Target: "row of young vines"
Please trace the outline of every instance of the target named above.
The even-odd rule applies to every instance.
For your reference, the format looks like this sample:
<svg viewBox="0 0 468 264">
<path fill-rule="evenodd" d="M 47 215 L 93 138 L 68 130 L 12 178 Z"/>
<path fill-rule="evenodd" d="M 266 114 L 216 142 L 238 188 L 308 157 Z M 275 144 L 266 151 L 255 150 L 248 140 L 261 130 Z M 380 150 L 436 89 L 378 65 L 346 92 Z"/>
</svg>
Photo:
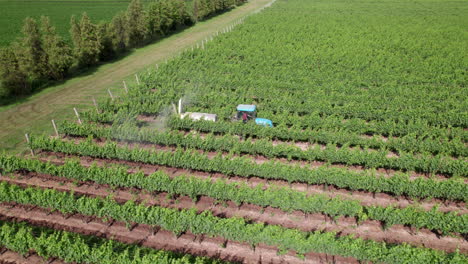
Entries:
<svg viewBox="0 0 468 264">
<path fill-rule="evenodd" d="M 457 212 L 443 213 L 438 211 L 436 207 L 429 211 L 414 207 L 401 208 L 376 206 L 362 206 L 358 201 L 344 199 L 340 197 L 332 198 L 325 195 L 307 195 L 303 192 L 274 186 L 264 189 L 260 186 L 250 187 L 245 184 L 229 183 L 223 180 L 201 179 L 195 177 L 183 176 L 172 177 L 161 171 L 148 175 L 141 172 L 133 173 L 128 173 L 126 168 L 122 167 L 107 168 L 98 166 L 94 164 L 89 167 L 82 166 L 78 161 L 69 161 L 60 166 L 35 160 L 18 158 L 13 156 L 0 156 L 0 168 L 8 173 L 18 171 L 27 171 L 52 175 L 66 178 L 71 180 L 88 181 L 119 187 L 137 188 L 154 192 L 166 192 L 172 195 L 186 195 L 195 200 L 202 196 L 207 196 L 220 201 L 232 201 L 239 205 L 243 203 L 249 203 L 265 207 L 269 206 L 280 209 L 286 212 L 297 210 L 307 213 L 322 213 L 332 217 L 348 216 L 356 218 L 360 222 L 368 219 L 381 221 L 388 227 L 397 224 L 412 226 L 416 228 L 425 228 L 446 234 L 453 233 L 468 234 L 468 215 L 461 215 Z"/>
<path fill-rule="evenodd" d="M 395 245 L 367 240 L 357 239 L 350 236 L 338 236 L 332 232 L 304 232 L 275 225 L 266 225 L 262 223 L 249 223 L 241 218 L 222 218 L 213 216 L 208 210 L 198 214 L 195 210 L 180 210 L 164 208 L 156 206 L 147 206 L 130 201 L 123 204 L 119 204 L 111 198 L 92 198 L 85 196 L 80 197 L 68 192 L 61 192 L 49 189 L 29 188 L 24 189 L 18 186 L 2 182 L 0 186 L 0 200 L 4 202 L 32 205 L 58 211 L 64 214 L 75 213 L 102 218 L 113 219 L 120 222 L 143 224 L 160 227 L 177 235 L 187 232 L 212 236 L 218 236 L 228 240 L 246 242 L 254 246 L 260 243 L 273 246 L 285 251 L 293 250 L 300 256 L 312 251 L 355 258 L 359 260 L 366 260 L 374 262 L 397 263 L 411 262 L 416 263 L 463 263 L 468 261 L 466 256 L 457 252 L 449 254 L 436 250 L 412 247 L 405 244 Z"/>
<path fill-rule="evenodd" d="M 200 264 L 220 264 L 224 262 L 216 260 L 212 260 L 205 257 L 196 257 L 186 254 L 179 254 L 168 251 L 160 251 L 142 247 L 94 237 L 85 236 L 70 232 L 53 230 L 21 223 L 7 222 L 0 222 L 0 246 L 25 256 L 34 252 L 45 260 L 56 258 L 68 263 L 92 263 L 113 264 L 117 263 L 126 264 L 152 264 L 156 263 L 167 264 L 187 264 L 191 263 Z"/>
<path fill-rule="evenodd" d="M 442 173 L 453 176 L 468 176 L 468 163 L 463 159 L 454 159 L 447 157 L 427 155 L 421 155 L 417 157 L 410 153 L 400 152 L 399 157 L 387 157 L 391 153 L 386 150 L 372 151 L 339 147 L 333 144 L 328 144 L 324 150 L 317 146 L 304 150 L 284 143 L 275 145 L 269 140 L 250 141 L 252 140 L 241 141 L 235 137 L 226 135 L 222 137 L 209 136 L 205 138 L 198 136 L 186 136 L 182 133 L 172 132 L 160 132 L 152 128 L 140 129 L 131 125 L 123 125 L 111 127 L 104 127 L 91 124 L 78 125 L 70 122 L 63 122 L 59 127 L 61 133 L 76 136 L 86 136 L 91 135 L 95 137 L 151 143 L 172 146 L 178 146 L 186 148 L 194 148 L 209 151 L 229 151 L 240 154 L 262 155 L 270 158 L 275 157 L 311 161 L 324 161 L 332 164 L 337 163 L 349 165 L 361 165 L 367 168 L 384 168 L 433 173 Z"/>
<path fill-rule="evenodd" d="M 439 180 L 419 177 L 417 179 L 411 180 L 408 174 L 396 174 L 390 177 L 380 176 L 376 173 L 371 171 L 351 171 L 346 169 L 322 166 L 318 168 L 301 167 L 275 162 L 266 162 L 262 164 L 257 164 L 251 160 L 243 157 L 217 156 L 211 158 L 198 152 L 181 149 L 174 151 L 153 151 L 140 148 L 120 147 L 115 143 L 108 143 L 101 145 L 93 142 L 92 138 L 78 144 L 62 140 L 43 137 L 31 137 L 30 148 L 69 154 L 99 158 L 115 159 L 203 171 L 223 173 L 227 176 L 256 177 L 271 179 L 284 180 L 290 182 L 301 182 L 309 184 L 325 184 L 352 190 L 363 190 L 371 192 L 383 192 L 398 195 L 405 195 L 420 198 L 440 198 L 450 200 L 468 201 L 468 186 L 460 179 Z"/>
<path fill-rule="evenodd" d="M 389 137 L 415 136 L 417 138 L 441 138 L 445 141 L 455 140 L 456 141 L 468 141 L 468 133 L 462 128 L 454 127 L 450 129 L 431 126 L 424 120 L 410 120 L 406 122 L 398 122 L 393 120 L 369 121 L 356 118 L 345 119 L 341 116 L 321 116 L 318 114 L 312 114 L 305 116 L 297 117 L 293 114 L 270 113 L 262 111 L 261 115 L 274 121 L 276 126 L 288 128 L 294 132 L 322 129 L 329 130 L 339 130 L 366 135 L 381 135 Z M 154 94 L 134 96 L 130 94 L 122 98 L 119 98 L 114 101 L 108 100 L 104 101 L 99 104 L 99 114 L 94 110 L 85 112 L 84 116 L 91 121 L 109 123 L 117 120 L 115 114 L 126 115 L 138 114 L 155 115 L 161 114 L 173 102 L 178 100 L 177 95 L 170 99 L 161 98 L 161 94 L 157 90 Z M 235 108 L 223 110 L 227 112 L 223 115 L 231 117 Z M 208 111 L 205 109 L 192 107 L 191 110 L 198 111 Z M 283 120 L 279 123 L 277 120 Z"/>
</svg>

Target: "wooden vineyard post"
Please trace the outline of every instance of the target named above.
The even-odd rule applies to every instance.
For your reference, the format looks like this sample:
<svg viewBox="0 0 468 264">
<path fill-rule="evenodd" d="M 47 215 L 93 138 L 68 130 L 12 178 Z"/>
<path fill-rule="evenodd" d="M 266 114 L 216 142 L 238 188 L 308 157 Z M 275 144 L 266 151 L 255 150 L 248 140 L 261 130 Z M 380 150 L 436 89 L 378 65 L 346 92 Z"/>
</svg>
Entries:
<svg viewBox="0 0 468 264">
<path fill-rule="evenodd" d="M 59 135 L 57 127 L 55 121 L 53 119 L 51 120 L 55 133 L 58 138 L 59 136 Z"/>
<path fill-rule="evenodd" d="M 32 157 L 33 156 L 35 155 L 34 150 L 31 148 L 30 143 L 30 139 L 28 134 L 26 133 L 25 135 L 27 143 L 30 149 L 31 153 Z"/>
<path fill-rule="evenodd" d="M 156 65 L 156 70 L 160 69 L 159 68 L 159 65 L 157 63 Z"/>
<path fill-rule="evenodd" d="M 99 114 L 99 111 L 97 103 L 94 97 L 92 98 L 93 102 L 93 103 L 95 107 L 97 113 Z"/>
<path fill-rule="evenodd" d="M 114 99 L 113 95 L 110 90 L 111 89 L 107 89 L 112 101 L 114 101 Z"/>
<path fill-rule="evenodd" d="M 78 122 L 81 126 L 82 122 L 80 118 L 79 115 L 79 114 L 76 108 L 73 108 L 73 109 L 78 120 Z"/>
<path fill-rule="evenodd" d="M 135 74 L 135 77 L 138 85 L 140 85 L 140 81 L 138 76 L 139 75 Z"/>
<path fill-rule="evenodd" d="M 127 94 L 128 92 L 128 88 L 125 81 L 123 81 L 124 89 Z"/>
</svg>

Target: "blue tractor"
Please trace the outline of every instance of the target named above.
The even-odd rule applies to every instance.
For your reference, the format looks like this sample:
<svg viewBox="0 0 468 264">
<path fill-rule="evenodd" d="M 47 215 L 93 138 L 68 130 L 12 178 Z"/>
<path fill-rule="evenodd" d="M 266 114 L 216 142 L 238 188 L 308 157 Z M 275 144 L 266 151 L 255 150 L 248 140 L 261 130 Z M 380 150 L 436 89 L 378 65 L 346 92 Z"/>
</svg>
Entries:
<svg viewBox="0 0 468 264">
<path fill-rule="evenodd" d="M 256 105 L 251 105 L 241 104 L 237 106 L 237 113 L 234 119 L 237 120 L 241 120 L 245 123 L 246 123 L 250 120 L 254 120 L 257 125 L 259 125 L 267 127 L 273 127 L 273 124 L 271 120 L 263 118 L 257 118 L 256 115 Z"/>
</svg>

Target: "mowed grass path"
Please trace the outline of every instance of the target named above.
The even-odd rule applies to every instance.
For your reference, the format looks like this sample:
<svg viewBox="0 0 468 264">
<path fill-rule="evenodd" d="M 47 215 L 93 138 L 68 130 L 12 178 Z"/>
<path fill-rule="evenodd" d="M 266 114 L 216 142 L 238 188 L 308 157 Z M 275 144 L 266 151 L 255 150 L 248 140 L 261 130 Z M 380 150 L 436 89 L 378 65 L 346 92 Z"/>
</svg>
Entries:
<svg viewBox="0 0 468 264">
<path fill-rule="evenodd" d="M 156 43 L 134 51 L 124 58 L 113 63 L 100 66 L 84 76 L 71 79 L 62 84 L 51 87 L 29 98 L 21 104 L 0 108 L 0 148 L 13 153 L 21 152 L 26 150 L 24 133 L 53 133 L 51 119 L 60 120 L 74 117 L 73 106 L 80 110 L 92 107 L 92 97 L 99 98 L 108 96 L 107 87 L 116 94 L 123 91 L 122 80 L 127 79 L 130 86 L 134 78 L 134 74 L 148 67 L 152 67 L 177 54 L 234 22 L 240 18 L 266 5 L 271 0 L 252 0 L 247 3 L 228 12 L 200 23 L 179 33 L 175 34 Z"/>
</svg>

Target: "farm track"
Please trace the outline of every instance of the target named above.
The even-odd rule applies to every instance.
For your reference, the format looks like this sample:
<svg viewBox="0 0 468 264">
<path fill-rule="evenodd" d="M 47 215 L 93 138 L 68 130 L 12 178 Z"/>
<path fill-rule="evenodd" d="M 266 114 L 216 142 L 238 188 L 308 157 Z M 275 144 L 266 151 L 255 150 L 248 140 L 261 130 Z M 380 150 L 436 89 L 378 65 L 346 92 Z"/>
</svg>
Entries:
<svg viewBox="0 0 468 264">
<path fill-rule="evenodd" d="M 351 217 L 341 217 L 334 221 L 322 214 L 305 214 L 299 211 L 288 213 L 281 210 L 269 207 L 264 208 L 251 204 L 243 204 L 239 206 L 232 202 L 219 203 L 214 199 L 203 195 L 196 203 L 186 196 L 180 196 L 176 199 L 170 199 L 168 193 L 162 192 L 157 194 L 134 188 L 112 188 L 108 185 L 91 182 L 81 182 L 77 184 L 71 180 L 34 173 L 29 173 L 25 175 L 16 175 L 12 178 L 0 175 L 0 181 L 6 182 L 24 187 L 33 186 L 46 189 L 54 189 L 60 191 L 72 191 L 76 194 L 103 198 L 110 195 L 121 204 L 131 200 L 150 206 L 159 206 L 177 209 L 185 209 L 196 208 L 198 212 L 209 210 L 216 216 L 223 217 L 241 217 L 258 222 L 262 222 L 271 225 L 279 225 L 289 228 L 294 228 L 308 232 L 318 230 L 337 233 L 341 235 L 348 235 L 353 234 L 359 238 L 390 243 L 407 243 L 413 245 L 453 252 L 458 248 L 463 252 L 468 252 L 468 242 L 461 237 L 439 236 L 427 229 L 416 230 L 400 225 L 395 225 L 384 230 L 379 221 L 365 221 L 359 224 Z"/>
<path fill-rule="evenodd" d="M 324 166 L 335 168 L 343 168 L 352 171 L 365 171 L 369 170 L 363 166 L 357 165 L 346 165 L 341 163 L 331 164 L 327 165 L 327 162 L 319 161 L 289 160 L 286 158 L 270 158 L 260 155 L 243 154 L 239 155 L 236 154 L 231 157 L 240 157 L 247 158 L 259 165 L 269 161 L 273 161 L 288 165 L 298 165 L 301 167 L 309 166 L 315 169 Z M 124 141 L 112 140 L 108 141 L 105 139 L 94 139 L 94 142 L 102 146 L 107 142 L 115 142 L 120 147 L 127 147 L 131 149 L 140 148 L 142 149 L 170 151 L 174 152 L 178 148 L 173 146 L 168 146 L 143 142 Z M 410 174 L 410 179 L 414 180 L 418 178 L 435 178 L 442 181 L 449 179 L 446 175 L 438 174 L 432 176 L 427 173 L 422 173 L 411 171 Z M 375 168 L 375 170 L 379 176 L 390 177 L 402 171 L 392 169 L 380 168 Z M 225 157 L 230 153 L 223 151 L 207 151 L 196 149 L 197 152 L 206 156 L 211 159 L 220 154 Z M 75 143 L 79 143 L 86 139 L 85 137 L 66 136 L 62 136 L 62 140 L 66 140 Z M 464 179 L 464 182 L 468 184 L 468 179 Z"/>
<path fill-rule="evenodd" d="M 146 225 L 133 225 L 129 230 L 124 223 L 112 220 L 106 221 L 93 217 L 88 217 L 80 214 L 64 215 L 58 212 L 53 212 L 37 207 L 14 204 L 0 204 L 0 220 L 15 221 L 21 222 L 25 221 L 31 224 L 71 232 L 79 233 L 85 235 L 91 235 L 109 239 L 113 239 L 128 244 L 137 244 L 141 246 L 157 249 L 167 250 L 199 256 L 205 256 L 230 261 L 236 261 L 246 263 L 334 263 L 358 263 L 355 259 L 314 253 L 306 254 L 304 261 L 296 257 L 291 251 L 286 254 L 278 257 L 276 248 L 265 245 L 258 245 L 254 250 L 249 244 L 227 241 L 219 237 L 211 238 L 200 235 L 194 235 L 188 232 L 178 237 L 168 231 L 162 230 Z"/>
<path fill-rule="evenodd" d="M 82 165 L 89 166 L 94 162 L 100 166 L 104 166 L 114 164 L 129 166 L 128 172 L 133 173 L 138 171 L 142 171 L 147 175 L 159 170 L 163 171 L 171 176 L 185 175 L 196 177 L 200 179 L 224 179 L 228 182 L 245 183 L 249 186 L 254 187 L 261 184 L 264 188 L 272 185 L 289 188 L 293 190 L 304 192 L 309 195 L 323 194 L 332 197 L 340 196 L 345 199 L 353 200 L 357 200 L 364 206 L 385 206 L 383 207 L 394 206 L 400 208 L 417 205 L 425 210 L 429 210 L 438 205 L 440 211 L 445 212 L 457 211 L 463 214 L 468 214 L 468 209 L 464 202 L 445 201 L 438 199 L 429 199 L 418 201 L 402 196 L 395 196 L 383 193 L 373 193 L 362 191 L 350 191 L 346 189 L 335 188 L 331 186 L 317 185 L 309 185 L 302 183 L 293 183 L 289 184 L 287 181 L 279 180 L 268 180 L 257 177 L 252 177 L 248 178 L 236 176 L 229 177 L 220 173 L 210 173 L 199 171 L 157 165 L 153 165 L 128 161 L 94 158 L 86 156 L 82 157 L 74 155 L 68 155 L 63 153 L 49 152 L 42 152 L 38 158 L 42 161 L 48 161 L 60 165 L 64 163 L 64 159 L 71 158 L 79 159 Z"/>
<path fill-rule="evenodd" d="M 56 258 L 52 258 L 48 260 L 46 260 L 43 258 L 34 253 L 31 253 L 26 257 L 21 256 L 20 254 L 14 251 L 9 250 L 5 248 L 1 248 L 0 251 L 0 264 L 36 264 L 40 263 L 57 264 L 62 264 L 67 263 L 61 260 Z"/>
</svg>

